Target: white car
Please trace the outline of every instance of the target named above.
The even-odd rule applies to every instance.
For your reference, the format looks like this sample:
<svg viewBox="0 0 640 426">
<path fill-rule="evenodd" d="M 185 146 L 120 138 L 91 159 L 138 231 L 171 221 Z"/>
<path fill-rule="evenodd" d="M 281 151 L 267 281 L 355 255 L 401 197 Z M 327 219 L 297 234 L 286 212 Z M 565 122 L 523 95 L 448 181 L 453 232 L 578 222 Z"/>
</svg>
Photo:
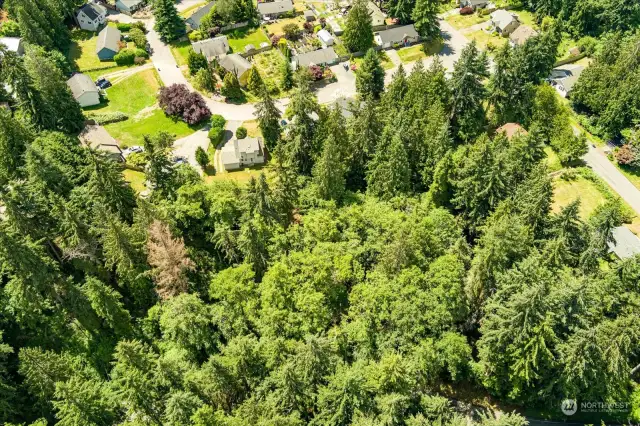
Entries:
<svg viewBox="0 0 640 426">
<path fill-rule="evenodd" d="M 131 146 L 122 150 L 122 154 L 125 158 L 132 153 L 139 153 L 144 152 L 144 148 L 141 146 Z"/>
</svg>

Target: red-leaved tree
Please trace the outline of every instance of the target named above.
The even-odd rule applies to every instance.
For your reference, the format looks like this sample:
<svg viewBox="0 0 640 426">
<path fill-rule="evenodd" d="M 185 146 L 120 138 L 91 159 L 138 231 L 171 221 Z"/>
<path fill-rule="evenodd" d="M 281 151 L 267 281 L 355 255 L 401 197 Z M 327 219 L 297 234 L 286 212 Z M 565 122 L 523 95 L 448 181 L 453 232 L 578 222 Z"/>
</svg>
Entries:
<svg viewBox="0 0 640 426">
<path fill-rule="evenodd" d="M 323 78 L 323 70 L 320 66 L 316 65 L 310 65 L 309 68 L 309 72 L 313 80 L 317 81 Z"/>
<path fill-rule="evenodd" d="M 211 113 L 202 96 L 196 92 L 190 92 L 186 86 L 181 84 L 174 84 L 170 86 L 161 88 L 159 96 L 159 103 L 164 112 L 168 115 L 179 118 L 191 125 L 193 125 L 210 118 Z"/>
</svg>

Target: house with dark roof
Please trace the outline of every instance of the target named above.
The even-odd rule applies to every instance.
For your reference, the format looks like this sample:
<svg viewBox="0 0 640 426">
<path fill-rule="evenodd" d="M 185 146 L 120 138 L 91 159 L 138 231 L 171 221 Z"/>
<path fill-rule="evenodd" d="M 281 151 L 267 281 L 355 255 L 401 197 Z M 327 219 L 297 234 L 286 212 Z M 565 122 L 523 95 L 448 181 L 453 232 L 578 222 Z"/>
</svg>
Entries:
<svg viewBox="0 0 640 426">
<path fill-rule="evenodd" d="M 100 99 L 99 90 L 88 75 L 79 73 L 71 77 L 67 82 L 68 85 L 75 99 L 81 107 L 86 107 L 100 104 Z"/>
<path fill-rule="evenodd" d="M 246 59 L 238 54 L 229 54 L 220 56 L 218 60 L 220 66 L 228 72 L 233 73 L 237 78 L 241 85 L 246 85 L 248 76 L 248 72 L 251 68 L 251 63 Z"/>
<path fill-rule="evenodd" d="M 203 18 L 208 15 L 211 10 L 215 4 L 213 1 L 208 3 L 202 7 L 196 10 L 192 15 L 188 17 L 185 21 L 189 26 L 192 30 L 196 30 L 200 28 L 200 23 Z"/>
<path fill-rule="evenodd" d="M 480 8 L 484 8 L 490 2 L 487 0 L 461 0 L 460 3 L 460 7 L 462 8 L 471 6 L 473 9 Z"/>
<path fill-rule="evenodd" d="M 333 47 L 329 47 L 304 53 L 297 55 L 292 58 L 292 64 L 294 69 L 301 67 L 308 67 L 311 65 L 317 65 L 321 66 L 326 65 L 332 65 L 338 62 L 338 56 Z"/>
<path fill-rule="evenodd" d="M 107 14 L 107 10 L 101 5 L 94 3 L 86 3 L 79 8 L 76 13 L 76 21 L 81 29 L 89 31 L 98 31 L 99 27 L 104 24 Z"/>
<path fill-rule="evenodd" d="M 107 25 L 98 35 L 96 50 L 98 56 L 101 61 L 108 60 L 112 60 L 119 51 L 120 49 L 121 34 L 118 29 Z"/>
<path fill-rule="evenodd" d="M 128 15 L 131 15 L 142 8 L 145 4 L 145 0 L 116 0 L 115 7 L 121 12 Z"/>
<path fill-rule="evenodd" d="M 112 137 L 109 134 L 103 126 L 97 125 L 87 125 L 79 135 L 79 139 L 87 146 L 93 149 L 98 150 L 106 154 L 108 157 L 117 162 L 124 162 L 125 159 L 121 150 L 116 140 Z"/>
<path fill-rule="evenodd" d="M 407 45 L 419 41 L 420 37 L 412 23 L 411 25 L 407 25 L 393 28 L 386 30 L 373 33 L 376 44 L 386 49 L 398 44 Z"/>
<path fill-rule="evenodd" d="M 615 254 L 620 259 L 626 259 L 640 254 L 640 238 L 639 238 L 625 226 L 620 226 L 612 229 L 612 235 L 614 242 L 608 242 L 609 251 Z"/>
<path fill-rule="evenodd" d="M 293 2 L 290 0 L 282 0 L 278 1 L 258 3 L 257 8 L 259 14 L 262 19 L 273 19 L 278 17 L 284 14 L 292 12 L 294 9 Z"/>
<path fill-rule="evenodd" d="M 228 40 L 226 36 L 222 35 L 217 37 L 196 42 L 191 43 L 193 50 L 197 53 L 201 53 L 210 61 L 222 55 L 226 55 L 229 50 L 229 45 Z"/>
</svg>

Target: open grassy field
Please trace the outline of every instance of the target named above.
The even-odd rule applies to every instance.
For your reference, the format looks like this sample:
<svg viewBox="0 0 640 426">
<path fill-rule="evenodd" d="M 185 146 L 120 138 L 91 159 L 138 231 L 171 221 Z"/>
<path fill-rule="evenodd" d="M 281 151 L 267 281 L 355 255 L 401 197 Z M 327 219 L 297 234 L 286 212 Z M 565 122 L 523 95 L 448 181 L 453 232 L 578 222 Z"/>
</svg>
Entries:
<svg viewBox="0 0 640 426">
<path fill-rule="evenodd" d="M 124 147 L 141 144 L 143 135 L 148 134 L 153 134 L 162 131 L 170 133 L 177 139 L 185 137 L 199 129 L 199 127 L 191 126 L 180 120 L 176 120 L 165 115 L 161 109 L 154 109 L 151 112 L 140 117 L 134 117 L 122 122 L 105 125 L 105 129 Z"/>
<path fill-rule="evenodd" d="M 302 24 L 305 22 L 305 18 L 302 16 L 296 16 L 295 18 L 291 18 L 279 19 L 277 22 L 267 25 L 266 28 L 267 33 L 269 34 L 284 35 L 283 28 L 284 26 L 291 23 L 295 24 L 302 29 Z"/>
<path fill-rule="evenodd" d="M 253 44 L 257 48 L 259 48 L 261 42 L 269 42 L 269 40 L 262 30 L 261 28 L 247 28 L 239 28 L 224 34 L 228 37 L 229 44 L 233 52 L 239 53 L 244 51 L 244 47 L 249 44 Z"/>
<path fill-rule="evenodd" d="M 518 15 L 518 18 L 521 23 L 536 29 L 538 29 L 538 25 L 534 13 L 527 10 L 521 9 L 512 10 L 509 11 Z"/>
<path fill-rule="evenodd" d="M 547 165 L 549 172 L 553 172 L 560 171 L 563 167 L 557 155 L 550 146 L 545 146 L 544 150 L 546 154 L 546 159 Z"/>
<path fill-rule="evenodd" d="M 69 62 L 74 70 L 87 73 L 93 80 L 103 74 L 137 66 L 137 65 L 118 66 L 115 61 L 100 61 L 96 53 L 97 39 L 97 34 L 89 31 L 79 30 L 73 30 L 71 36 L 71 41 L 67 55 Z M 135 48 L 132 42 L 126 47 Z M 86 71 L 88 70 L 96 70 L 94 71 Z"/>
<path fill-rule="evenodd" d="M 480 30 L 465 34 L 465 37 L 470 40 L 475 40 L 479 49 L 483 50 L 487 50 L 488 46 L 492 45 L 496 48 L 501 47 L 510 40 L 506 37 L 503 37 L 485 32 L 484 30 Z"/>
<path fill-rule="evenodd" d="M 416 44 L 412 46 L 401 48 L 397 50 L 398 55 L 403 63 L 407 63 L 416 61 L 427 57 L 436 54 L 442 50 L 443 44 L 441 40 L 440 41 L 428 44 L 425 43 L 421 44 Z"/>
<path fill-rule="evenodd" d="M 457 14 L 448 16 L 446 19 L 447 22 L 457 29 L 467 28 L 468 27 L 485 22 L 489 21 L 489 15 L 480 16 L 474 13 L 470 15 L 461 15 Z"/>
<path fill-rule="evenodd" d="M 234 180 L 241 184 L 245 184 L 249 182 L 252 177 L 257 179 L 262 172 L 263 166 L 252 166 L 254 167 L 247 168 L 240 170 L 228 172 L 222 172 L 218 171 L 215 175 L 208 175 L 204 176 L 205 183 L 209 183 L 221 180 Z"/>
<path fill-rule="evenodd" d="M 159 81 L 155 69 L 149 69 L 137 73 L 112 86 L 106 90 L 108 100 L 97 107 L 91 108 L 92 111 L 101 112 L 111 112 L 120 111 L 132 116 L 138 113 L 145 108 L 152 106 L 156 103 L 156 94 L 160 87 Z"/>
<path fill-rule="evenodd" d="M 605 203 L 606 199 L 604 195 L 594 183 L 581 176 L 577 176 L 575 180 L 568 181 L 557 177 L 553 182 L 554 190 L 554 198 L 552 210 L 557 213 L 561 208 L 566 206 L 577 199 L 581 199 L 580 211 L 580 215 L 583 219 L 587 219 L 596 208 L 598 206 Z"/>
<path fill-rule="evenodd" d="M 247 130 L 247 136 L 249 137 L 253 137 L 253 138 L 262 136 L 262 134 L 258 126 L 258 121 L 256 120 L 247 120 L 249 121 L 244 121 L 241 125 L 241 126 L 246 128 Z"/>
<path fill-rule="evenodd" d="M 173 55 L 179 67 L 187 65 L 187 60 L 190 50 L 192 49 L 191 44 L 187 39 L 183 41 L 175 41 L 170 44 L 170 48 Z"/>
</svg>

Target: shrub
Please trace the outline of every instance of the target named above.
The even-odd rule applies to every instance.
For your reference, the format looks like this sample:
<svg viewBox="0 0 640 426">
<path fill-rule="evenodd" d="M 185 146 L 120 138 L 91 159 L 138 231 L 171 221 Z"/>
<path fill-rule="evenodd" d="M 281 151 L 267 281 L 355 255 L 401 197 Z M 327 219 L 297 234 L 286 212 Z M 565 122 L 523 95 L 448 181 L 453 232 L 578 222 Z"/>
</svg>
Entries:
<svg viewBox="0 0 640 426">
<path fill-rule="evenodd" d="M 132 26 L 132 24 L 130 23 L 116 23 L 116 27 L 119 31 L 124 32 L 128 32 L 131 30 Z"/>
<path fill-rule="evenodd" d="M 303 28 L 305 32 L 309 34 L 313 33 L 314 25 L 310 22 L 306 22 L 303 24 Z"/>
<path fill-rule="evenodd" d="M 147 38 L 143 31 L 141 29 L 137 28 L 132 28 L 130 32 L 129 33 L 129 38 L 133 41 L 137 48 L 144 49 L 146 48 L 147 42 Z"/>
<path fill-rule="evenodd" d="M 6 20 L 0 27 L 0 36 L 5 37 L 20 37 L 20 29 L 19 25 L 16 21 L 10 20 Z"/>
<path fill-rule="evenodd" d="M 196 31 L 192 31 L 188 36 L 189 40 L 195 42 L 205 39 L 205 35 L 202 31 L 198 30 L 194 30 Z"/>
<path fill-rule="evenodd" d="M 236 138 L 238 139 L 242 139 L 246 138 L 247 134 L 247 130 L 245 127 L 239 126 L 241 127 L 238 127 L 235 133 Z"/>
<path fill-rule="evenodd" d="M 187 64 L 191 75 L 195 75 L 200 69 L 205 69 L 209 66 L 206 57 L 201 53 L 196 53 L 192 48 L 189 52 L 187 59 Z"/>
<path fill-rule="evenodd" d="M 595 53 L 597 48 L 598 42 L 594 37 L 586 36 L 578 40 L 577 45 L 581 53 L 588 55 L 586 56 L 591 56 Z"/>
<path fill-rule="evenodd" d="M 214 26 L 208 30 L 209 37 L 212 38 L 218 35 L 221 31 L 221 27 L 217 26 Z"/>
<path fill-rule="evenodd" d="M 134 29 L 136 28 L 140 30 L 145 34 L 147 33 L 147 30 L 145 25 L 144 22 L 140 21 L 133 22 L 135 23 L 130 24 L 132 29 Z"/>
<path fill-rule="evenodd" d="M 196 150 L 195 154 L 195 158 L 199 165 L 204 169 L 208 165 L 209 161 L 209 157 L 207 153 L 203 148 L 199 146 Z"/>
<path fill-rule="evenodd" d="M 276 47 L 279 43 L 282 38 L 282 36 L 280 35 L 272 35 L 270 39 L 270 41 L 273 47 Z"/>
<path fill-rule="evenodd" d="M 289 40 L 296 40 L 299 38 L 300 34 L 300 28 L 294 23 L 291 23 L 284 25 L 282 29 L 285 37 L 285 38 Z"/>
<path fill-rule="evenodd" d="M 616 162 L 621 165 L 632 165 L 636 162 L 638 153 L 637 154 L 630 144 L 625 144 L 615 151 L 615 154 L 614 154 Z"/>
<path fill-rule="evenodd" d="M 194 85 L 197 89 L 212 92 L 215 90 L 215 81 L 211 70 L 207 68 L 201 68 L 196 74 L 194 78 Z"/>
<path fill-rule="evenodd" d="M 134 50 L 130 49 L 124 49 L 114 56 L 114 61 L 119 65 L 130 65 L 134 64 L 135 59 L 136 55 Z"/>
<path fill-rule="evenodd" d="M 322 26 L 320 25 L 316 25 L 313 30 L 314 32 L 315 33 L 316 33 L 322 29 Z"/>
<path fill-rule="evenodd" d="M 212 144 L 216 145 L 220 143 L 224 134 L 224 128 L 222 127 L 212 127 L 208 133 L 208 136 Z"/>
<path fill-rule="evenodd" d="M 224 128 L 226 124 L 226 119 L 222 116 L 218 114 L 215 114 L 211 116 L 210 124 L 211 123 L 211 128 L 215 127 Z"/>
<path fill-rule="evenodd" d="M 316 48 L 320 48 L 322 46 L 322 42 L 317 38 L 313 38 L 311 42 L 312 47 Z"/>
<path fill-rule="evenodd" d="M 136 152 L 129 154 L 126 159 L 127 163 L 133 166 L 140 167 L 145 167 L 147 163 L 148 160 L 145 152 Z"/>
<path fill-rule="evenodd" d="M 175 84 L 167 87 L 160 88 L 159 101 L 160 106 L 167 115 L 177 117 L 191 125 L 196 124 L 210 117 L 211 113 L 204 100 L 201 95 L 196 92 L 190 92 L 185 85 Z"/>
<path fill-rule="evenodd" d="M 230 72 L 225 75 L 223 82 L 223 85 L 221 89 L 221 94 L 226 97 L 230 99 L 238 99 L 242 97 L 242 92 L 237 77 L 232 73 Z"/>
<path fill-rule="evenodd" d="M 138 58 L 142 58 L 147 59 L 149 56 L 148 52 L 144 49 L 140 48 L 137 48 L 135 51 L 135 57 Z"/>
<path fill-rule="evenodd" d="M 98 124 L 102 125 L 112 123 L 123 121 L 128 119 L 129 117 L 128 115 L 122 112 L 116 111 L 117 112 L 93 113 L 86 113 L 87 117 L 93 120 Z"/>
<path fill-rule="evenodd" d="M 322 17 L 319 20 L 319 22 L 322 28 L 324 28 L 326 25 L 326 18 Z"/>
<path fill-rule="evenodd" d="M 474 11 L 473 8 L 474 7 L 468 6 L 461 8 L 459 12 L 460 15 L 468 15 L 473 14 Z"/>
<path fill-rule="evenodd" d="M 309 68 L 309 75 L 310 73 L 312 79 L 316 81 L 322 79 L 323 77 L 323 70 L 320 66 L 316 65 L 310 65 Z"/>
</svg>

